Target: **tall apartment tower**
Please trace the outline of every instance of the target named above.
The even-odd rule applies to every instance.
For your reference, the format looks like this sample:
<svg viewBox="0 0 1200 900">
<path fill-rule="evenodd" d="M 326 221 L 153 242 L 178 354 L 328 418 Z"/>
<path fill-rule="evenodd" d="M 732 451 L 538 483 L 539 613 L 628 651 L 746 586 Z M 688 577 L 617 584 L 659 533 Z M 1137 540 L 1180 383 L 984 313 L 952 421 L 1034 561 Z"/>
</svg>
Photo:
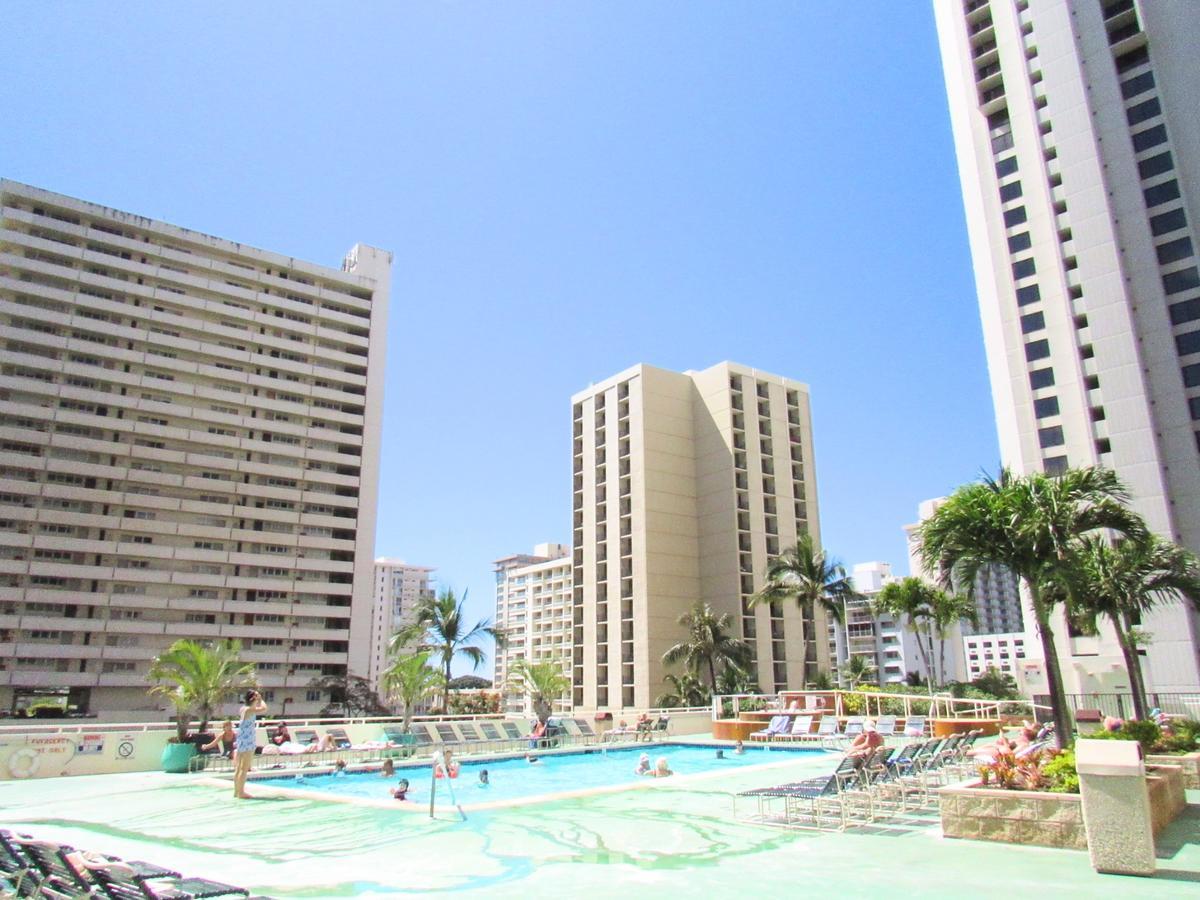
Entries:
<svg viewBox="0 0 1200 900">
<path fill-rule="evenodd" d="M 505 711 L 532 713 L 530 698 L 507 688 L 513 664 L 520 658 L 535 663 L 556 662 L 562 664 L 564 675 L 570 676 L 570 662 L 572 655 L 572 564 L 570 547 L 555 542 L 535 545 L 533 554 L 518 554 L 496 560 L 494 564 L 497 585 L 495 627 L 502 636 L 494 651 L 494 686 L 502 695 Z M 565 696 L 556 708 L 569 708 L 570 698 Z"/>
<path fill-rule="evenodd" d="M 814 641 L 819 668 L 829 668 L 825 615 L 818 611 L 817 621 L 803 621 L 795 604 L 751 608 L 747 601 L 760 586 L 768 561 L 807 531 L 819 538 L 808 388 L 797 382 L 726 361 L 701 372 L 677 373 L 639 364 L 573 396 L 573 682 L 575 707 L 614 709 L 650 706 L 665 687 L 663 653 L 685 635 L 677 619 L 700 600 L 733 617 L 733 634 L 751 643 L 759 686 L 768 690 L 802 686 L 815 672 L 805 672 L 805 641 Z"/>
<path fill-rule="evenodd" d="M 434 568 L 408 564 L 400 559 L 381 557 L 374 562 L 374 585 L 370 643 L 371 649 L 367 670 L 364 674 L 377 692 L 381 691 L 382 675 L 388 664 L 388 647 L 391 637 L 397 632 L 415 623 L 417 605 L 423 599 L 432 596 L 431 578 Z"/>
<path fill-rule="evenodd" d="M 1016 471 L 1058 471 L 1068 466 L 1101 464 L 1119 473 L 1153 530 L 1200 551 L 1200 281 L 1193 232 L 1200 217 L 1200 118 L 1193 107 L 1200 85 L 1194 50 L 1200 43 L 1200 23 L 1194 3 L 1121 0 L 934 0 L 1003 460 Z M 1178 602 L 1159 609 L 1142 624 L 1154 637 L 1148 655 L 1150 684 L 1161 691 L 1194 691 L 1200 683 L 1197 616 Z M 1110 634 L 1095 638 L 1070 635 L 1062 618 L 1057 624 L 1068 692 L 1123 679 L 1120 656 Z"/>
<path fill-rule="evenodd" d="M 896 580 L 887 562 L 868 562 L 853 565 L 852 578 L 858 596 L 844 601 L 842 621 L 830 620 L 828 626 L 831 661 L 840 674 L 851 657 L 863 657 L 875 671 L 867 683 L 885 684 L 905 684 L 910 671 L 926 676 L 914 637 L 906 619 L 875 613 L 873 603 L 885 585 Z"/>
<path fill-rule="evenodd" d="M 315 713 L 328 699 L 308 684 L 316 676 L 367 672 L 373 586 L 373 557 L 390 253 L 358 244 L 335 270 L 9 181 L 0 181 L 0 648 L 0 705 L 22 705 L 35 696 L 67 693 L 73 705 L 106 716 L 160 717 L 159 704 L 145 694 L 150 659 L 177 639 L 239 638 L 275 710 Z"/>
</svg>

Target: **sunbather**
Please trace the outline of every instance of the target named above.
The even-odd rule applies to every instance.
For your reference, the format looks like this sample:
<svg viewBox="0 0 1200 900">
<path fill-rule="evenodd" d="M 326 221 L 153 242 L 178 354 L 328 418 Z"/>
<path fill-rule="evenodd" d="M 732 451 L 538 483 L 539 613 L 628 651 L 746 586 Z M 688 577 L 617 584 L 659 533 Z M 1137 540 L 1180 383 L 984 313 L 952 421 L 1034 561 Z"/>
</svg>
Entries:
<svg viewBox="0 0 1200 900">
<path fill-rule="evenodd" d="M 222 732 L 210 742 L 199 748 L 201 752 L 207 753 L 215 751 L 226 757 L 232 757 L 236 741 L 236 737 L 231 720 L 223 721 Z"/>
<path fill-rule="evenodd" d="M 863 731 L 852 741 L 845 755 L 850 758 L 865 759 L 872 755 L 884 742 L 882 736 L 878 734 L 874 720 L 868 719 L 863 722 Z"/>
</svg>

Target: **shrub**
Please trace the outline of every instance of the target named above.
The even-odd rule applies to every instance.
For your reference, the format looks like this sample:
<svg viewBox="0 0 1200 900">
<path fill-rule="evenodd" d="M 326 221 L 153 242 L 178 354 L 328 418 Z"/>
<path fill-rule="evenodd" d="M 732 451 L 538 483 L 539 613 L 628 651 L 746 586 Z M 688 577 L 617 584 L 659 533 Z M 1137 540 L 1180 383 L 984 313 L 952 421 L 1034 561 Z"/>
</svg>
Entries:
<svg viewBox="0 0 1200 900">
<path fill-rule="evenodd" d="M 1075 752 L 1073 747 L 1054 755 L 1043 765 L 1042 770 L 1049 781 L 1048 791 L 1059 793 L 1079 793 L 1079 780 L 1076 768 Z"/>
<path fill-rule="evenodd" d="M 1073 749 L 1063 752 L 1047 749 L 1035 752 L 1019 759 L 1011 754 L 1001 754 L 993 761 L 980 766 L 979 771 L 983 785 L 1009 790 L 1047 791 L 1061 793 L 1078 793 L 1079 786 Z"/>
<path fill-rule="evenodd" d="M 1141 746 L 1144 753 L 1150 753 L 1162 739 L 1162 731 L 1155 722 L 1147 720 L 1130 720 L 1123 723 L 1122 727 L 1116 731 L 1103 730 L 1087 735 L 1087 739 L 1137 740 Z"/>
</svg>

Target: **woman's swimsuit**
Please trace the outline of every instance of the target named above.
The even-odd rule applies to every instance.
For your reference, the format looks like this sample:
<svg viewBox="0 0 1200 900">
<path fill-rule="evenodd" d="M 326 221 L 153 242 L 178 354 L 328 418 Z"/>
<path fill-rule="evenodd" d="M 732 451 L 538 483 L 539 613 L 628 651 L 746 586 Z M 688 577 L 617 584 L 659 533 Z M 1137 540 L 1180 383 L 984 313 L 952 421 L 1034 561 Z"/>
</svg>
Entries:
<svg viewBox="0 0 1200 900">
<path fill-rule="evenodd" d="M 236 726 L 235 749 L 240 753 L 253 752 L 256 747 L 256 715 L 251 714 L 242 718 Z"/>
</svg>

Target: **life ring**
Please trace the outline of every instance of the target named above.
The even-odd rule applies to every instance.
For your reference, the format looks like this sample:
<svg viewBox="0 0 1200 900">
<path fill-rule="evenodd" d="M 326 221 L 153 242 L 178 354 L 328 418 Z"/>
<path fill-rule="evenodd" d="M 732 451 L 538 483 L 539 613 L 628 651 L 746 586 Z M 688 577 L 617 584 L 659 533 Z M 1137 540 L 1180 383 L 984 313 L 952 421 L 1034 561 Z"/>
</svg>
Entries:
<svg viewBox="0 0 1200 900">
<path fill-rule="evenodd" d="M 458 763 L 451 763 L 448 768 L 443 764 L 439 763 L 435 768 L 435 778 L 440 779 L 447 776 L 452 779 L 457 778 L 460 770 Z"/>
<path fill-rule="evenodd" d="M 32 748 L 25 747 L 15 750 L 9 758 L 8 767 L 10 775 L 14 778 L 21 779 L 30 777 L 36 773 L 39 767 L 41 758 L 40 754 Z"/>
</svg>

